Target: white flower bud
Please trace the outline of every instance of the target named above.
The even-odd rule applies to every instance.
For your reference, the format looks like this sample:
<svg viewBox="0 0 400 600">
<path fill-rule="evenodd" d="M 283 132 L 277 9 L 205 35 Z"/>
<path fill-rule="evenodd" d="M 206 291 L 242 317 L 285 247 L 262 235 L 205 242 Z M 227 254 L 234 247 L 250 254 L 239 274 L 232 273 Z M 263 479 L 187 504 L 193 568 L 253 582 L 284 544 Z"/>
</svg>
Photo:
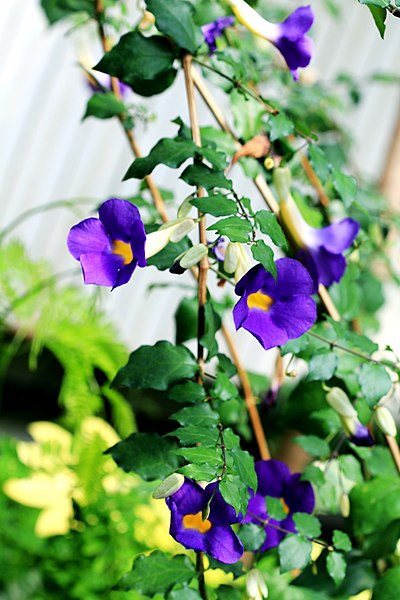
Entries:
<svg viewBox="0 0 400 600">
<path fill-rule="evenodd" d="M 199 263 L 208 253 L 207 247 L 203 244 L 196 244 L 185 252 L 179 262 L 180 266 L 185 269 L 187 269 Z"/>
<path fill-rule="evenodd" d="M 173 494 L 181 488 L 184 483 L 184 475 L 177 473 L 173 473 L 166 478 L 154 491 L 152 495 L 153 499 L 160 499 L 167 498 Z"/>
<path fill-rule="evenodd" d="M 395 437 L 397 433 L 397 429 L 396 424 L 392 415 L 390 411 L 386 407 L 382 405 L 378 405 L 375 411 L 374 416 L 375 421 L 378 426 L 384 434 L 390 436 Z"/>
<path fill-rule="evenodd" d="M 356 432 L 358 420 L 356 418 L 339 415 L 344 429 L 347 436 L 353 436 Z"/>
<path fill-rule="evenodd" d="M 238 243 L 229 242 L 226 248 L 225 252 L 225 256 L 223 266 L 225 271 L 230 274 L 235 272 L 237 267 L 238 261 Z"/>
<path fill-rule="evenodd" d="M 194 207 L 191 203 L 191 200 L 193 200 L 195 196 L 194 194 L 191 194 L 185 198 L 181 204 L 178 209 L 177 214 L 178 219 L 181 219 L 187 217 L 187 216 Z"/>
<path fill-rule="evenodd" d="M 340 497 L 340 507 L 341 513 L 344 518 L 347 518 L 350 514 L 350 503 L 348 494 L 344 493 L 342 493 Z"/>
<path fill-rule="evenodd" d="M 290 170 L 286 167 L 283 168 L 279 167 L 274 170 L 273 176 L 273 180 L 278 196 L 280 202 L 286 202 L 290 195 L 291 181 L 291 174 Z"/>
<path fill-rule="evenodd" d="M 158 230 L 151 233 L 146 236 L 145 249 L 145 253 L 146 259 L 151 257 L 158 253 L 167 245 L 169 241 L 173 242 L 177 242 L 184 238 L 193 228 L 195 224 L 194 220 L 190 218 L 182 218 L 162 225 Z"/>
<path fill-rule="evenodd" d="M 234 277 L 236 283 L 252 268 L 253 264 L 251 259 L 245 249 L 244 245 L 238 243 L 238 259 Z"/>
<path fill-rule="evenodd" d="M 341 388 L 337 387 L 333 387 L 327 394 L 326 399 L 328 403 L 340 416 L 352 418 L 357 418 L 357 412 L 351 403 L 347 395 Z"/>
<path fill-rule="evenodd" d="M 180 241 L 193 229 L 195 225 L 195 221 L 190 218 L 184 218 L 180 223 L 176 223 L 170 236 L 170 241 L 176 243 Z"/>
<path fill-rule="evenodd" d="M 251 569 L 248 573 L 246 581 L 246 590 L 247 596 L 249 600 L 261 600 L 268 597 L 268 588 L 262 574 L 259 570 L 255 569 Z"/>
</svg>

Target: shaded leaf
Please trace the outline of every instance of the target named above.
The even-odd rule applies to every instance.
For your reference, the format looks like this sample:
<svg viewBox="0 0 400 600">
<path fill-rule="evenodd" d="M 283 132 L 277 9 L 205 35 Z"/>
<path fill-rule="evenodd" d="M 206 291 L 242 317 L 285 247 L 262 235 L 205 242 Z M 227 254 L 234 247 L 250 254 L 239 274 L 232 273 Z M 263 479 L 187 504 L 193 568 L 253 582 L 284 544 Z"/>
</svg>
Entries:
<svg viewBox="0 0 400 600">
<path fill-rule="evenodd" d="M 199 211 L 203 213 L 210 214 L 217 217 L 222 216 L 235 215 L 237 212 L 237 206 L 235 202 L 227 198 L 221 194 L 216 194 L 206 197 L 196 198 L 190 201 L 191 204 L 196 207 Z"/>
<path fill-rule="evenodd" d="M 372 406 L 385 395 L 388 393 L 392 385 L 392 382 L 390 376 L 383 365 L 377 364 L 365 363 L 361 368 L 359 375 L 359 381 L 362 393 L 369 406 Z"/>
<path fill-rule="evenodd" d="M 106 119 L 111 118 L 126 111 L 126 108 L 123 102 L 117 98 L 112 92 L 108 93 L 95 93 L 90 99 L 87 104 L 86 111 L 83 117 L 85 119 L 91 116 L 102 119 Z"/>
<path fill-rule="evenodd" d="M 274 259 L 274 253 L 272 249 L 262 240 L 257 240 L 251 247 L 251 251 L 253 256 L 256 261 L 261 263 L 264 268 L 267 272 L 271 273 L 275 279 L 277 275 L 276 265 Z"/>
<path fill-rule="evenodd" d="M 179 46 L 193 54 L 204 40 L 199 29 L 195 24 L 193 20 L 193 8 L 191 4 L 183 0 L 174 0 L 173 4 L 170 0 L 146 0 L 147 8 L 155 16 L 157 29 L 169 37 Z"/>
<path fill-rule="evenodd" d="M 260 210 L 255 213 L 255 218 L 256 222 L 260 228 L 261 232 L 269 236 L 274 244 L 287 250 L 287 241 L 284 233 L 281 227 L 278 222 L 275 214 L 269 211 L 265 210 Z"/>
<path fill-rule="evenodd" d="M 197 187 L 201 186 L 207 189 L 217 188 L 232 189 L 232 181 L 226 178 L 223 172 L 214 170 L 202 163 L 197 163 L 187 167 L 181 175 L 180 178 L 189 185 L 197 186 Z"/>
<path fill-rule="evenodd" d="M 302 569 L 310 563 L 311 559 L 310 554 L 311 554 L 312 546 L 311 542 L 298 535 L 292 534 L 286 537 L 279 545 L 278 551 L 280 562 L 281 572 L 285 572 L 294 569 Z"/>
<path fill-rule="evenodd" d="M 336 552 L 332 551 L 327 555 L 326 563 L 327 571 L 334 581 L 337 586 L 342 582 L 345 577 L 346 573 L 346 568 L 347 566 L 343 554 Z"/>
</svg>

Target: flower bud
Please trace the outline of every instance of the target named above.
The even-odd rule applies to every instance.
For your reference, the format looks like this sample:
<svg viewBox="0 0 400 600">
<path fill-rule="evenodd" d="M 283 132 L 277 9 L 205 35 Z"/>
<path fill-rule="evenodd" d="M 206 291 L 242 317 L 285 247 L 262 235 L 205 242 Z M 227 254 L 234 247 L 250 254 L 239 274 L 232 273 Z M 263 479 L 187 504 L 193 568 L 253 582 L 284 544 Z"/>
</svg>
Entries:
<svg viewBox="0 0 400 600">
<path fill-rule="evenodd" d="M 233 242 L 229 242 L 226 248 L 225 253 L 225 257 L 223 265 L 224 269 L 227 273 L 234 273 L 237 267 L 238 261 L 238 244 Z"/>
<path fill-rule="evenodd" d="M 203 244 L 196 244 L 185 252 L 179 262 L 180 266 L 185 269 L 187 269 L 199 263 L 208 253 L 207 247 Z"/>
<path fill-rule="evenodd" d="M 179 224 L 177 223 L 172 232 L 169 239 L 172 242 L 176 243 L 180 241 L 193 229 L 195 225 L 195 221 L 190 218 L 184 218 Z"/>
<path fill-rule="evenodd" d="M 184 476 L 178 473 L 173 473 L 166 478 L 154 491 L 152 495 L 153 499 L 160 499 L 167 498 L 172 495 L 180 489 L 184 483 L 185 479 Z"/>
<path fill-rule="evenodd" d="M 340 416 L 352 418 L 357 418 L 357 412 L 351 403 L 347 395 L 341 388 L 337 387 L 332 387 L 326 395 L 326 399 L 328 403 Z"/>
<path fill-rule="evenodd" d="M 395 437 L 397 433 L 397 429 L 396 424 L 392 415 L 390 411 L 386 407 L 382 405 L 378 405 L 375 411 L 374 416 L 375 421 L 378 426 L 384 434 L 390 436 Z"/>
<path fill-rule="evenodd" d="M 247 596 L 249 600 L 261 600 L 268 597 L 268 588 L 261 572 L 257 569 L 252 569 L 247 573 L 246 586 L 246 590 Z"/>
<path fill-rule="evenodd" d="M 177 242 L 182 240 L 193 228 L 195 224 L 194 220 L 190 218 L 183 218 L 172 221 L 163 225 L 157 230 L 147 235 L 145 245 L 145 252 L 146 258 L 150 258 L 159 252 L 170 242 Z"/>
<path fill-rule="evenodd" d="M 343 517 L 346 518 L 350 515 L 350 503 L 348 494 L 344 493 L 342 493 L 340 497 L 340 510 Z"/>
<path fill-rule="evenodd" d="M 187 216 L 194 207 L 191 203 L 192 202 L 190 201 L 194 199 L 194 194 L 191 194 L 185 198 L 181 204 L 178 209 L 177 214 L 178 219 L 181 219 L 187 217 Z"/>
<path fill-rule="evenodd" d="M 244 245 L 239 243 L 238 246 L 238 259 L 234 277 L 236 283 L 251 269 L 253 265 L 252 261 L 246 251 Z"/>
<path fill-rule="evenodd" d="M 290 194 L 291 182 L 291 173 L 288 167 L 279 167 L 274 170 L 273 176 L 273 180 L 278 196 L 280 202 L 285 201 L 289 198 Z"/>
</svg>

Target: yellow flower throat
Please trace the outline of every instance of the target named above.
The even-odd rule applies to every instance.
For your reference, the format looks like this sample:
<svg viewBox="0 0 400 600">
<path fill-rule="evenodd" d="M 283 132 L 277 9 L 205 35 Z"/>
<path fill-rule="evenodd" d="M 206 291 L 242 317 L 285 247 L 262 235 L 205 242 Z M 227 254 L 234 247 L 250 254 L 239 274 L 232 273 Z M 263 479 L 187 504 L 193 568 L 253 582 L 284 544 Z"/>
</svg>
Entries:
<svg viewBox="0 0 400 600">
<path fill-rule="evenodd" d="M 120 240 L 114 240 L 112 243 L 112 250 L 113 254 L 120 255 L 124 260 L 124 265 L 129 264 L 133 259 L 133 255 L 131 247 L 129 243 L 124 242 Z"/>
<path fill-rule="evenodd" d="M 183 517 L 183 526 L 187 529 L 197 529 L 200 533 L 204 533 L 211 529 L 212 523 L 208 519 L 202 520 L 202 512 L 200 511 L 195 514 L 188 514 Z"/>
<path fill-rule="evenodd" d="M 273 304 L 274 300 L 269 296 L 259 291 L 249 295 L 247 299 L 247 304 L 249 309 L 256 308 L 267 312 Z"/>
</svg>

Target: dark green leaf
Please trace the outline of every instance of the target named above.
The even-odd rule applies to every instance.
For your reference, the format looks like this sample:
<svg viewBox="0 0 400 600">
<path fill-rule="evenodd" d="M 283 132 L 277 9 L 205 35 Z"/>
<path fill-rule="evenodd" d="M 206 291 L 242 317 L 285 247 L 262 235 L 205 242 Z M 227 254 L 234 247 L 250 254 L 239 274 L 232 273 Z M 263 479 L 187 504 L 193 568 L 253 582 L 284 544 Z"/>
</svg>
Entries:
<svg viewBox="0 0 400 600">
<path fill-rule="evenodd" d="M 327 571 L 334 581 L 337 586 L 342 582 L 345 577 L 346 573 L 346 568 L 347 566 L 343 554 L 332 551 L 327 555 L 326 563 Z"/>
<path fill-rule="evenodd" d="M 329 444 L 325 440 L 313 435 L 306 436 L 298 436 L 293 440 L 302 447 L 305 451 L 313 456 L 324 457 L 329 455 Z"/>
<path fill-rule="evenodd" d="M 175 449 L 174 451 L 177 455 L 181 456 L 186 460 L 191 463 L 201 464 L 206 463 L 210 467 L 212 466 L 217 467 L 222 461 L 221 452 L 215 448 L 210 448 L 201 446 L 197 446 L 192 448 L 183 448 Z"/>
<path fill-rule="evenodd" d="M 213 410 L 209 404 L 203 402 L 194 406 L 186 407 L 173 414 L 170 418 L 176 420 L 183 426 L 187 425 L 194 424 L 198 427 L 209 428 L 215 427 L 218 425 L 219 419 L 218 413 Z"/>
<path fill-rule="evenodd" d="M 245 514 L 247 510 L 248 502 L 250 496 L 246 485 L 239 476 L 231 475 L 226 475 L 219 487 L 224 500 L 234 508 L 237 514 L 240 513 Z"/>
<path fill-rule="evenodd" d="M 112 92 L 108 93 L 97 93 L 92 96 L 88 102 L 85 114 L 83 120 L 91 116 L 102 119 L 106 119 L 111 118 L 126 111 L 124 103 L 116 97 Z"/>
<path fill-rule="evenodd" d="M 245 243 L 249 241 L 249 235 L 252 230 L 251 223 L 245 219 L 236 216 L 232 216 L 218 221 L 212 225 L 208 227 L 208 230 L 215 230 L 221 235 L 225 235 L 233 242 L 240 242 Z"/>
<path fill-rule="evenodd" d="M 131 354 L 127 365 L 118 372 L 113 383 L 114 386 L 124 386 L 129 388 L 146 389 L 167 390 L 170 386 L 179 382 L 184 379 L 192 378 L 197 372 L 198 366 L 196 359 L 188 349 L 182 346 L 176 347 L 167 341 L 161 341 L 152 346 L 142 346 Z"/>
<path fill-rule="evenodd" d="M 276 264 L 274 260 L 274 253 L 272 249 L 262 240 L 257 240 L 251 247 L 251 251 L 253 256 L 255 260 L 261 263 L 265 270 L 271 274 L 275 279 L 277 275 Z"/>
<path fill-rule="evenodd" d="M 172 591 L 167 595 L 166 600 L 202 600 L 200 594 L 195 589 L 187 587 L 188 586 L 183 586 L 183 587 Z"/>
<path fill-rule="evenodd" d="M 198 319 L 198 303 L 197 298 L 183 298 L 180 303 L 175 314 L 176 336 L 176 343 L 180 344 L 188 340 L 196 338 L 198 326 L 197 327 Z"/>
<path fill-rule="evenodd" d="M 220 372 L 217 376 L 211 390 L 211 396 L 220 400 L 225 401 L 229 400 L 238 396 L 238 392 L 237 388 L 234 383 L 232 383 L 226 373 Z"/>
<path fill-rule="evenodd" d="M 202 186 L 208 190 L 215 188 L 232 189 L 232 181 L 226 178 L 223 172 L 218 170 L 214 170 L 202 163 L 198 163 L 188 166 L 181 175 L 180 178 L 189 185 L 198 186 L 196 187 Z"/>
<path fill-rule="evenodd" d="M 176 402 L 184 404 L 188 404 L 199 403 L 205 400 L 206 396 L 205 390 L 203 386 L 194 382 L 187 382 L 185 383 L 176 385 L 168 392 L 168 397 Z"/>
<path fill-rule="evenodd" d="M 270 141 L 272 142 L 278 139 L 285 138 L 292 134 L 294 129 L 293 124 L 282 112 L 276 115 L 272 115 L 269 121 L 270 129 Z"/>
<path fill-rule="evenodd" d="M 349 536 L 345 533 L 339 530 L 334 530 L 333 535 L 332 542 L 336 550 L 343 550 L 344 552 L 348 552 L 352 549 L 352 545 Z"/>
<path fill-rule="evenodd" d="M 183 0 L 175 0 L 172 4 L 170 0 L 146 0 L 148 10 L 156 17 L 156 25 L 159 31 L 165 34 L 173 40 L 180 48 L 184 49 L 193 54 L 194 54 L 203 40 L 200 30 L 195 24 L 193 20 L 193 8 L 191 4 Z"/>
<path fill-rule="evenodd" d="M 312 548 L 311 542 L 297 535 L 291 534 L 286 537 L 280 544 L 278 549 L 280 562 L 281 572 L 286 572 L 293 569 L 302 569 L 309 564 L 311 560 L 310 556 Z"/>
<path fill-rule="evenodd" d="M 163 479 L 172 473 L 178 468 L 179 462 L 176 456 L 172 451 L 176 446 L 170 439 L 161 437 L 154 433 L 133 433 L 128 437 L 107 450 L 105 454 L 110 454 L 119 467 L 127 472 L 133 472 L 139 474 L 144 480 L 151 481 L 158 479 Z"/>
<path fill-rule="evenodd" d="M 199 427 L 195 424 L 191 424 L 186 426 L 179 428 L 169 434 L 174 436 L 178 438 L 183 445 L 193 445 L 200 444 L 204 446 L 214 446 L 216 445 L 219 433 L 217 430 L 211 429 L 206 429 Z"/>
<path fill-rule="evenodd" d="M 333 375 L 335 371 L 337 364 L 337 356 L 334 352 L 330 351 L 325 351 L 318 354 L 313 355 L 310 360 L 309 367 L 309 372 L 307 378 L 310 381 L 326 381 L 330 379 Z"/>
<path fill-rule="evenodd" d="M 324 151 L 318 146 L 314 145 L 309 145 L 309 158 L 312 165 L 315 171 L 321 182 L 325 182 L 328 178 L 330 173 L 330 163 Z"/>
<path fill-rule="evenodd" d="M 144 37 L 140 32 L 131 32 L 122 36 L 117 45 L 112 48 L 101 60 L 94 68 L 99 71 L 112 75 L 129 84 L 134 88 L 137 81 L 152 80 L 161 74 L 171 69 L 175 56 L 174 50 L 168 40 L 159 36 Z"/>
<path fill-rule="evenodd" d="M 260 228 L 261 232 L 269 236 L 274 244 L 287 250 L 287 241 L 284 233 L 281 227 L 278 222 L 275 214 L 269 211 L 265 210 L 260 210 L 255 213 L 255 219 L 257 223 Z"/>
<path fill-rule="evenodd" d="M 172 168 L 177 168 L 186 160 L 193 157 L 197 151 L 197 147 L 192 141 L 183 139 L 178 137 L 174 139 L 170 138 L 163 138 L 153 147 L 148 156 L 144 157 L 136 158 L 125 175 L 124 180 L 131 178 L 143 179 L 147 175 L 151 173 L 157 165 L 162 164 Z"/>
<path fill-rule="evenodd" d="M 373 593 L 372 600 L 397 600 L 399 594 L 400 584 L 400 566 L 398 565 L 389 569 L 377 583 L 374 588 Z"/>
<path fill-rule="evenodd" d="M 162 93 L 172 85 L 176 77 L 177 73 L 176 69 L 172 68 L 162 72 L 153 79 L 138 79 L 130 81 L 129 85 L 136 94 L 146 97 L 148 97 Z"/>
<path fill-rule="evenodd" d="M 384 38 L 386 27 L 385 21 L 386 21 L 387 12 L 386 8 L 382 8 L 376 5 L 372 6 L 368 6 L 371 13 L 376 26 L 382 39 Z M 379 0 L 374 0 L 374 5 L 377 1 Z M 383 1 L 385 0 L 380 0 Z"/>
<path fill-rule="evenodd" d="M 332 169 L 333 184 L 335 189 L 339 195 L 342 199 L 345 207 L 349 208 L 355 198 L 357 191 L 357 183 L 354 177 L 345 174 L 338 170 L 339 169 Z"/>
<path fill-rule="evenodd" d="M 159 270 L 165 270 L 170 268 L 174 263 L 177 257 L 185 251 L 189 249 L 190 245 L 188 238 L 184 238 L 178 243 L 169 242 L 166 247 L 152 257 L 147 260 L 147 266 L 155 266 Z"/>
<path fill-rule="evenodd" d="M 244 547 L 245 551 L 257 551 L 263 544 L 265 540 L 266 536 L 266 532 L 263 526 L 257 525 L 253 523 L 245 523 L 241 528 L 238 533 L 238 535 Z"/>
<path fill-rule="evenodd" d="M 216 337 L 216 333 L 221 327 L 222 322 L 220 317 L 214 309 L 212 302 L 208 300 L 204 308 L 205 316 L 205 334 L 201 337 L 200 342 L 208 351 L 207 360 L 208 361 L 216 355 L 218 351 L 218 345 Z"/>
<path fill-rule="evenodd" d="M 385 395 L 388 393 L 392 385 L 391 378 L 383 365 L 377 364 L 365 363 L 362 367 L 359 374 L 359 381 L 362 393 L 369 406 L 372 406 Z"/>
<path fill-rule="evenodd" d="M 187 556 L 179 555 L 171 558 L 160 551 L 156 551 L 148 556 L 140 556 L 135 559 L 131 572 L 125 575 L 118 583 L 114 589 L 121 590 L 133 590 L 139 593 L 151 596 L 157 593 L 161 593 L 165 594 L 172 589 L 175 584 L 181 584 L 190 582 L 195 575 L 195 568 L 193 564 Z"/>
<path fill-rule="evenodd" d="M 82 12 L 92 16 L 94 16 L 95 10 L 94 3 L 90 0 L 41 0 L 41 5 L 50 24 L 53 24 L 62 19 L 71 16 L 76 13 Z"/>
<path fill-rule="evenodd" d="M 377 477 L 376 479 L 357 485 L 350 491 L 351 511 L 351 516 L 354 532 L 358 535 L 370 534 L 383 529 L 389 525 L 393 521 L 400 519 L 400 480 L 396 477 Z"/>
<path fill-rule="evenodd" d="M 254 491 L 257 489 L 257 477 L 254 466 L 254 458 L 246 451 L 244 451 L 239 448 L 235 448 L 231 451 L 231 455 L 233 459 L 234 470 L 244 483 Z"/>
<path fill-rule="evenodd" d="M 321 526 L 318 518 L 310 514 L 298 512 L 293 514 L 293 518 L 297 531 L 302 535 L 306 537 L 313 538 L 318 538 L 321 534 Z"/>
<path fill-rule="evenodd" d="M 237 212 L 237 206 L 235 202 L 227 198 L 221 194 L 216 194 L 208 197 L 198 198 L 191 200 L 191 204 L 196 207 L 199 211 L 203 213 L 210 214 L 217 217 L 222 216 L 235 215 Z"/>
</svg>

